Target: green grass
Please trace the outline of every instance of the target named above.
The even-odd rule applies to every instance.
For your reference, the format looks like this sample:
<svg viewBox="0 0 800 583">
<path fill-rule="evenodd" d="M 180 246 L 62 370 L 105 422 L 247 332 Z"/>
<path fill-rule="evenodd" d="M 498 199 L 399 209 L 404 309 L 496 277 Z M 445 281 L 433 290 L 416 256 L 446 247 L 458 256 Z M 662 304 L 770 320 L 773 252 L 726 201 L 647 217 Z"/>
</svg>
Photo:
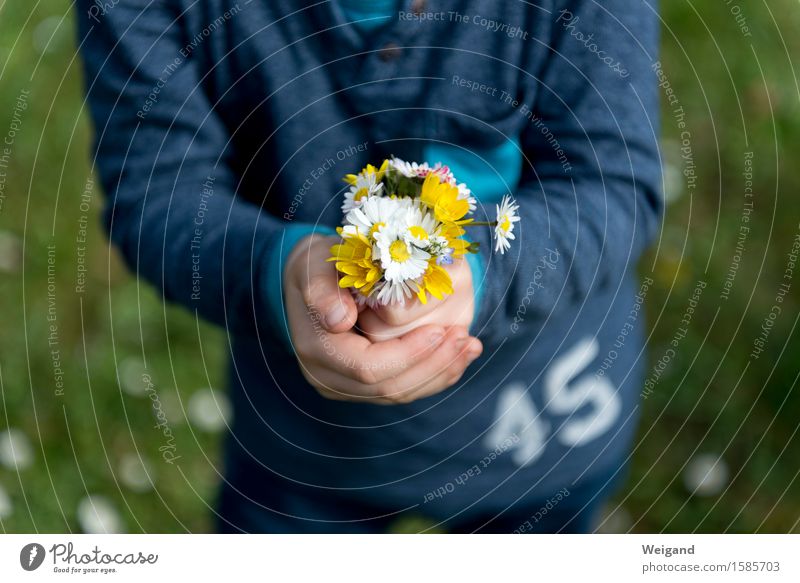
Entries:
<svg viewBox="0 0 800 583">
<path fill-rule="evenodd" d="M 800 183 L 795 156 L 800 137 L 797 82 L 792 60 L 800 53 L 800 9 L 795 1 L 777 0 L 768 4 L 742 3 L 753 37 L 743 38 L 724 2 L 691 4 L 680 0 L 664 4 L 663 66 L 685 110 L 698 176 L 696 191 L 688 194 L 679 182 L 669 188 L 684 193 L 668 206 L 662 238 L 640 263 L 641 271 L 657 280 L 647 297 L 651 360 L 663 354 L 680 323 L 690 292 L 700 278 L 708 283 L 690 327 L 651 396 L 643 402 L 643 422 L 628 484 L 617 499 L 631 520 L 621 524 L 636 531 L 800 531 L 800 440 L 797 435 L 798 388 L 797 277 L 759 360 L 748 357 L 773 302 L 800 219 L 796 198 Z M 220 462 L 220 435 L 201 432 L 183 419 L 187 400 L 200 387 L 221 387 L 225 345 L 222 333 L 182 310 L 164 306 L 152 289 L 135 281 L 108 247 L 96 219 L 103 199 L 95 179 L 89 218 L 86 292 L 75 294 L 80 197 L 91 174 L 88 162 L 91 129 L 84 109 L 79 63 L 74 58 L 74 21 L 65 2 L 0 4 L 0 138 L 8 130 L 20 90 L 31 91 L 13 146 L 0 216 L 0 256 L 9 254 L 9 234 L 25 246 L 19 269 L 0 270 L 0 425 L 21 428 L 35 443 L 34 465 L 17 473 L 0 467 L 0 483 L 13 500 L 14 513 L 1 524 L 6 532 L 79 530 L 74 510 L 86 492 L 106 495 L 118 508 L 128 531 L 209 531 Z M 165 440 L 155 425 L 150 399 L 123 391 L 118 375 L 140 381 L 135 368 L 145 359 L 164 406 L 169 405 L 181 471 L 161 461 L 158 449 Z M 695 452 L 722 453 L 733 478 L 722 496 L 691 497 L 682 483 L 682 467 Z M 746 248 L 728 301 L 719 299 L 734 250 L 743 204 L 744 151 L 753 151 L 755 203 Z M 48 333 L 48 253 L 49 244 L 55 244 L 55 305 L 65 394 L 56 395 Z M 136 492 L 118 482 L 120 458 L 140 454 L 154 470 L 155 491 Z M 663 121 L 667 157 L 680 167 L 676 122 L 665 106 Z"/>
</svg>

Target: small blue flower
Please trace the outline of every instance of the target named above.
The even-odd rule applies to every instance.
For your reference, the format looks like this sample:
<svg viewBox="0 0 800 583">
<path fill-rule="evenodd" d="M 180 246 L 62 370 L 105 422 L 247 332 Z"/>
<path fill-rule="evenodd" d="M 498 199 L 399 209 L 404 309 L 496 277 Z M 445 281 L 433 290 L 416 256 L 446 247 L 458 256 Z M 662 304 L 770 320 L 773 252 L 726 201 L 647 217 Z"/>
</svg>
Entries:
<svg viewBox="0 0 800 583">
<path fill-rule="evenodd" d="M 438 257 L 436 261 L 438 265 L 451 265 L 453 262 L 452 254 L 454 250 L 451 248 L 447 248 L 443 250 L 443 254 Z"/>
</svg>

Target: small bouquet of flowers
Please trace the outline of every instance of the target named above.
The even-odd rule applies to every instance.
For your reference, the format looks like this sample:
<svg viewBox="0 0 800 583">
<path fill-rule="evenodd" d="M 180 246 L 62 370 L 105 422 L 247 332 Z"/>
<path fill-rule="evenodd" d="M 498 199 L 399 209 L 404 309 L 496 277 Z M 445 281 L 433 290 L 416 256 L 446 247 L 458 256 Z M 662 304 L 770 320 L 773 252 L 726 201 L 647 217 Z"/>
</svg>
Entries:
<svg viewBox="0 0 800 583">
<path fill-rule="evenodd" d="M 447 166 L 410 163 L 393 157 L 379 166 L 367 165 L 358 175 L 350 174 L 343 179 L 350 184 L 342 209 L 345 214 L 344 225 L 336 229 L 343 241 L 331 247 L 331 260 L 341 275 L 339 287 L 352 289 L 357 300 L 372 306 L 404 302 L 415 295 L 425 305 L 428 294 L 440 300 L 453 292 L 452 281 L 445 266 L 468 253 L 478 253 L 478 245 L 463 239 L 467 227 L 482 226 L 494 227 L 495 252 L 505 253 L 514 237 L 514 223 L 519 222 L 518 205 L 507 194 L 497 206 L 497 217 L 495 222 L 478 222 L 468 217 L 476 209 L 476 201 L 466 184 L 458 182 Z"/>
</svg>

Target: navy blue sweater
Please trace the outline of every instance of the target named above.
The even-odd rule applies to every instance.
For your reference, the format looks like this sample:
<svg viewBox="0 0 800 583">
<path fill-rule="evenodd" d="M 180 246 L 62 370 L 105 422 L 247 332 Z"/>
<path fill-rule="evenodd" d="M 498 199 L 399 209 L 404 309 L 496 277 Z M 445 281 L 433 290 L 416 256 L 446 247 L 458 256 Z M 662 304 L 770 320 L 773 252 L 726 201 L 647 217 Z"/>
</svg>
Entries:
<svg viewBox="0 0 800 583">
<path fill-rule="evenodd" d="M 657 17 L 653 6 L 637 0 L 544 0 L 540 2 L 463 0 L 405 1 L 393 22 L 368 33 L 358 32 L 335 3 L 280 0 L 122 0 L 104 5 L 80 0 L 78 13 L 89 103 L 97 134 L 96 164 L 108 197 L 106 221 L 110 235 L 136 273 L 161 289 L 165 298 L 226 327 L 230 338 L 230 382 L 236 415 L 228 450 L 228 477 L 233 487 L 255 498 L 267 488 L 368 505 L 377 513 L 415 508 L 434 517 L 474 519 L 609 475 L 621 468 L 633 437 L 644 360 L 641 301 L 647 290 L 636 281 L 635 262 L 660 223 L 657 93 L 652 66 L 657 59 Z M 344 174 L 393 154 L 421 162 L 439 143 L 460 147 L 459 164 L 494 171 L 478 153 L 510 144 L 522 153 L 518 182 L 507 185 L 522 207 L 516 242 L 505 256 L 492 255 L 491 229 L 472 230 L 482 249 L 482 300 L 473 329 L 486 348 L 456 387 L 409 405 L 386 407 L 323 400 L 303 379 L 293 355 L 280 340 L 281 308 L 269 300 L 270 261 L 290 225 L 338 225 Z M 478 219 L 493 218 L 493 205 L 478 208 Z"/>
</svg>

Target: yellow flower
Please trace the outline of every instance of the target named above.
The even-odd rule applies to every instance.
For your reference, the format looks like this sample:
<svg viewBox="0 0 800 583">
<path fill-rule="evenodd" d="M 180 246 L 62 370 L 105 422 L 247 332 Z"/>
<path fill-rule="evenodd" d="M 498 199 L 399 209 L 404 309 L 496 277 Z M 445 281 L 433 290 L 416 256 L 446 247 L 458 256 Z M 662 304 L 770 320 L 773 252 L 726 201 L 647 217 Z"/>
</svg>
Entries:
<svg viewBox="0 0 800 583">
<path fill-rule="evenodd" d="M 330 250 L 332 256 L 327 260 L 335 263 L 336 270 L 343 274 L 339 281 L 339 287 L 344 288 L 352 287 L 357 289 L 362 295 L 367 296 L 380 278 L 382 273 L 380 266 L 372 261 L 372 245 L 367 238 L 356 229 L 354 233 L 344 233 L 342 228 L 336 229 L 343 238 L 343 242 L 332 246 Z"/>
<path fill-rule="evenodd" d="M 430 172 L 423 183 L 420 198 L 421 202 L 433 210 L 437 220 L 444 223 L 461 225 L 469 223 L 473 219 L 463 219 L 465 215 L 469 213 L 469 201 L 465 199 L 460 199 L 458 187 L 441 181 L 436 174 Z"/>
<path fill-rule="evenodd" d="M 427 269 L 422 278 L 417 295 L 422 304 L 427 304 L 427 292 L 437 299 L 442 300 L 445 296 L 453 293 L 452 281 L 447 271 L 436 263 L 434 258 L 429 263 Z"/>
<path fill-rule="evenodd" d="M 348 183 L 354 186 L 359 176 L 364 177 L 374 176 L 375 182 L 380 183 L 383 179 L 389 163 L 388 159 L 383 161 L 379 169 L 369 163 L 358 175 L 352 174 L 347 174 L 344 179 Z"/>
<path fill-rule="evenodd" d="M 464 229 L 457 224 L 443 224 L 440 230 L 439 234 L 447 239 L 447 246 L 454 250 L 452 254 L 455 257 L 459 257 L 463 256 L 468 252 L 469 242 L 460 237 L 465 233 Z"/>
</svg>

